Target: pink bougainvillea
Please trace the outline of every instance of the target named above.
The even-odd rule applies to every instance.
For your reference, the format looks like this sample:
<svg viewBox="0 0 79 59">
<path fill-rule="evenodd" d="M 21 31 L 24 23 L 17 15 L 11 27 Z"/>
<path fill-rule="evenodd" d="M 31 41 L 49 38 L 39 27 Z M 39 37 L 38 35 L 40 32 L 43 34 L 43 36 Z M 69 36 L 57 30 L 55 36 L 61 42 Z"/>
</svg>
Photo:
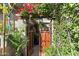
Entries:
<svg viewBox="0 0 79 59">
<path fill-rule="evenodd" d="M 31 13 L 33 12 L 33 5 L 32 4 L 24 3 L 24 7 L 27 8 L 28 12 Z"/>
<path fill-rule="evenodd" d="M 22 7 L 17 10 L 21 11 L 24 11 L 24 7 Z"/>
<path fill-rule="evenodd" d="M 34 5 L 33 4 L 25 3 L 22 5 L 24 6 L 17 9 L 19 11 L 15 14 L 20 14 L 24 11 L 31 13 L 33 13 L 34 9 Z"/>
</svg>

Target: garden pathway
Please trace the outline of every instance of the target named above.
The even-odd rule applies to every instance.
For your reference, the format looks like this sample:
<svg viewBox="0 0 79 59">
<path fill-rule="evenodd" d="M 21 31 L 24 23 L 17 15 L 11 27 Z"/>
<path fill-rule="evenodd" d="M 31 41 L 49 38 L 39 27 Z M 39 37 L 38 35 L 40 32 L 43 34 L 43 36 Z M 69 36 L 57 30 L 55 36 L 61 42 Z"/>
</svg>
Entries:
<svg viewBox="0 0 79 59">
<path fill-rule="evenodd" d="M 39 56 L 39 45 L 37 45 L 34 47 L 34 51 L 32 55 L 33 56 Z"/>
</svg>

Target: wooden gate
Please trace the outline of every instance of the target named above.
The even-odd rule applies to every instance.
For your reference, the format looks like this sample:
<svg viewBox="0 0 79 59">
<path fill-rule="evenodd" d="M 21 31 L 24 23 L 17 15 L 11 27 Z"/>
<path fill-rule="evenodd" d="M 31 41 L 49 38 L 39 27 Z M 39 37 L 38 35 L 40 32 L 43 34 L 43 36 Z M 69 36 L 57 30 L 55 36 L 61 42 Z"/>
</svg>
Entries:
<svg viewBox="0 0 79 59">
<path fill-rule="evenodd" d="M 45 54 L 45 49 L 49 47 L 51 43 L 50 44 L 51 40 L 50 42 L 51 37 L 50 36 L 50 32 L 48 31 L 41 31 L 40 38 L 40 42 L 39 40 L 40 44 L 40 51 L 39 51 L 41 56 L 44 56 Z"/>
</svg>

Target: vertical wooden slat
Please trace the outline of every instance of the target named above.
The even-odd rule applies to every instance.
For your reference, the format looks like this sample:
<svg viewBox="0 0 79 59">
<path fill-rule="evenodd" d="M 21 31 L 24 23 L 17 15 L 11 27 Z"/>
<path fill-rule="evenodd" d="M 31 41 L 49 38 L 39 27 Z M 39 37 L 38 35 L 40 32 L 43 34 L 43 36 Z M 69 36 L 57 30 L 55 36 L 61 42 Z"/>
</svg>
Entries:
<svg viewBox="0 0 79 59">
<path fill-rule="evenodd" d="M 45 49 L 49 47 L 50 45 L 50 41 L 51 37 L 50 36 L 50 32 L 48 31 L 41 31 L 41 33 L 40 38 L 41 36 L 40 41 L 40 54 L 41 56 L 45 55 Z"/>
</svg>

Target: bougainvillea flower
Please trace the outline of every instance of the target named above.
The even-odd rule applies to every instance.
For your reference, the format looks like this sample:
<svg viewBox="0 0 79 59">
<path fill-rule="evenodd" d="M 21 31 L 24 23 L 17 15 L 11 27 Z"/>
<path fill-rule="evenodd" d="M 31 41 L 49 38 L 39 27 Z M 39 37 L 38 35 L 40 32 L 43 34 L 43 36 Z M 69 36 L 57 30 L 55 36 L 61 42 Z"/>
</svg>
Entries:
<svg viewBox="0 0 79 59">
<path fill-rule="evenodd" d="M 27 9 L 31 10 L 29 9 L 33 9 L 33 8 L 32 4 L 24 3 L 24 5 Z"/>
<path fill-rule="evenodd" d="M 28 10 L 29 13 L 32 13 L 33 12 L 33 8 L 32 4 L 24 3 L 24 7 Z"/>
<path fill-rule="evenodd" d="M 15 13 L 18 14 L 20 14 L 20 12 Z"/>
<path fill-rule="evenodd" d="M 24 10 L 24 7 L 22 7 L 17 10 L 22 11 Z"/>
<path fill-rule="evenodd" d="M 29 10 L 29 13 L 32 13 L 33 11 L 34 10 Z"/>
</svg>

